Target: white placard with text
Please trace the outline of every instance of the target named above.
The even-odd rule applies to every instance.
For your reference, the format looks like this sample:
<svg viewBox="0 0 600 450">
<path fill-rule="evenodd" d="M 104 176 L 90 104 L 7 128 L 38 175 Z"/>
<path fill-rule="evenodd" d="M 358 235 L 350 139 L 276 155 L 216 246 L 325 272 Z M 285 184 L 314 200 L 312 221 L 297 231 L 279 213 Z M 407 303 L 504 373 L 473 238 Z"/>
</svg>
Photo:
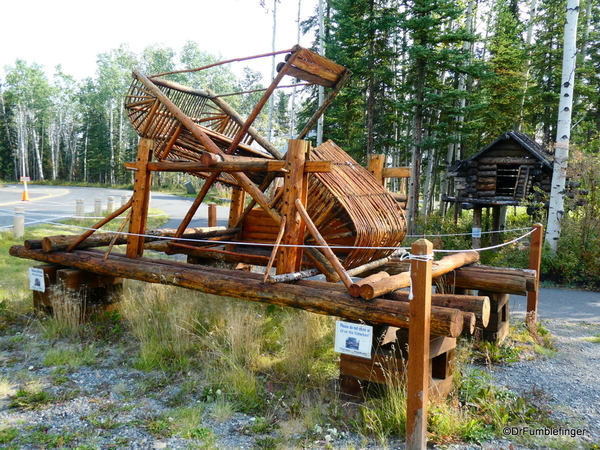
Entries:
<svg viewBox="0 0 600 450">
<path fill-rule="evenodd" d="M 44 273 L 42 269 L 30 267 L 29 270 L 29 276 L 30 290 L 45 292 Z"/>
<path fill-rule="evenodd" d="M 372 346 L 373 327 L 371 326 L 341 321 L 336 321 L 335 346 L 335 352 L 357 356 L 370 359 Z"/>
</svg>

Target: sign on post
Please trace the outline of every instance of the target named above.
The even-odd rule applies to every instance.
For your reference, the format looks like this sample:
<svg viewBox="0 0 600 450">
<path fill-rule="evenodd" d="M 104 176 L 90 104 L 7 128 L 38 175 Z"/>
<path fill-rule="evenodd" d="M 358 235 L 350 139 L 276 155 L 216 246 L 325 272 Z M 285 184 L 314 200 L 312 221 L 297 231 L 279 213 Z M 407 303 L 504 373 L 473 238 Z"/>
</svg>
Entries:
<svg viewBox="0 0 600 450">
<path fill-rule="evenodd" d="M 45 292 L 45 285 L 44 274 L 43 269 L 30 267 L 29 270 L 29 278 L 30 290 L 42 292 Z"/>
<path fill-rule="evenodd" d="M 335 346 L 335 352 L 371 359 L 373 328 L 372 326 L 341 321 L 336 321 Z"/>
</svg>

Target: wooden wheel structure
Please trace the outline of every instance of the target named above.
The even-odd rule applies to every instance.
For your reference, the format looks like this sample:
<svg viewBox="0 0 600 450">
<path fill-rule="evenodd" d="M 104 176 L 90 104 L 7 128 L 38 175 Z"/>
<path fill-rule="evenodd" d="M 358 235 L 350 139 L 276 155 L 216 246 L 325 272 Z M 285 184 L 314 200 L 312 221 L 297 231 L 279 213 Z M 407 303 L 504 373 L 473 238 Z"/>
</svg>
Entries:
<svg viewBox="0 0 600 450">
<path fill-rule="evenodd" d="M 350 76 L 349 70 L 309 50 L 296 46 L 289 50 L 256 57 L 262 57 L 285 53 L 285 61 L 279 64 L 277 75 L 247 118 L 243 118 L 220 96 L 209 90 L 194 89 L 168 80 L 163 75 L 148 76 L 136 71 L 125 101 L 128 118 L 141 139 L 137 162 L 125 165 L 137 173 L 132 201 L 123 208 L 132 208 L 129 234 L 143 236 L 148 206 L 151 173 L 155 171 L 178 171 L 206 179 L 205 183 L 170 242 L 153 246 L 166 252 L 188 254 L 193 261 L 216 259 L 274 267 L 279 275 L 312 268 L 325 274 L 329 280 L 349 280 L 346 271 L 390 256 L 405 237 L 405 221 L 403 211 L 392 197 L 371 174 L 334 143 L 329 141 L 314 149 L 304 139 Z M 321 85 L 329 89 L 328 97 L 295 139 L 290 140 L 287 154 L 283 154 L 251 125 L 286 75 L 311 84 Z M 218 181 L 234 187 L 228 228 L 208 238 L 191 241 L 183 237 L 190 222 L 212 185 Z M 127 257 L 135 258 L 144 254 L 144 237 L 128 237 Z M 283 185 L 275 189 L 277 177 L 283 177 Z M 246 193 L 251 197 L 250 205 L 243 205 Z"/>
</svg>

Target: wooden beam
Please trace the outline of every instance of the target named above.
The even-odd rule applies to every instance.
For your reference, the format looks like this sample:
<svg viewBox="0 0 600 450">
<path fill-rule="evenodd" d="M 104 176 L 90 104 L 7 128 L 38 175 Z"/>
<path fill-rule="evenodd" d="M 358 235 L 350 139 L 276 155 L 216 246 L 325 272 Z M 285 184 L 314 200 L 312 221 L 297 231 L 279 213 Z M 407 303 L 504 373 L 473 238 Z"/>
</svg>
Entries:
<svg viewBox="0 0 600 450">
<path fill-rule="evenodd" d="M 391 167 L 387 168 L 383 168 L 383 177 L 386 178 L 410 178 L 410 167 Z"/>
<path fill-rule="evenodd" d="M 446 277 L 446 283 L 455 287 L 476 290 L 481 290 L 518 295 L 527 295 L 527 292 L 531 292 L 535 291 L 536 271 L 527 269 L 505 268 L 501 268 L 479 265 L 475 265 L 467 267 L 462 267 L 457 269 Z"/>
<path fill-rule="evenodd" d="M 131 199 L 131 203 L 132 211 L 130 220 L 126 254 L 130 258 L 137 258 L 143 254 L 144 235 L 146 230 L 146 224 L 150 198 L 151 172 L 147 169 L 147 165 L 151 158 L 154 144 L 152 140 L 145 138 L 141 138 L 139 143 L 134 184 L 133 193 Z"/>
<path fill-rule="evenodd" d="M 407 271 L 399 274 L 383 278 L 379 278 L 373 282 L 371 277 L 367 277 L 362 281 L 359 292 L 361 297 L 366 300 L 369 300 L 406 287 L 410 286 L 410 275 Z M 475 251 L 468 251 L 449 255 L 434 263 L 433 264 L 433 277 L 438 277 L 449 272 L 465 265 L 471 264 L 479 260 L 479 253 Z"/>
<path fill-rule="evenodd" d="M 154 260 L 142 257 L 134 261 L 119 254 L 111 253 L 107 261 L 101 261 L 104 253 L 92 250 L 76 250 L 71 253 L 64 252 L 44 253 L 40 250 L 28 250 L 23 246 L 14 246 L 9 250 L 12 256 L 24 258 L 78 268 L 102 275 L 109 275 L 148 282 L 173 285 L 212 294 L 303 309 L 311 312 L 341 317 L 350 320 L 361 320 L 372 323 L 386 324 L 402 328 L 412 326 L 410 315 L 410 304 L 393 300 L 377 299 L 367 305 L 360 299 L 353 298 L 346 292 L 333 289 L 322 288 L 330 283 L 303 281 L 291 284 L 284 283 L 266 284 L 262 282 L 263 275 L 246 272 L 193 265 L 164 260 Z M 438 318 L 436 334 L 456 338 L 462 332 L 462 318 L 458 310 L 450 310 L 454 312 Z"/>
<path fill-rule="evenodd" d="M 351 288 L 352 282 L 351 278 L 349 277 L 341 263 L 321 235 L 304 208 L 301 202 L 297 199 L 295 203 L 299 213 L 300 213 L 310 233 L 321 248 L 321 250 L 336 272 L 348 290 Z"/>
<path fill-rule="evenodd" d="M 206 155 L 216 156 L 204 162 L 178 162 L 170 161 L 148 162 L 148 171 L 173 172 L 285 172 L 285 161 L 271 160 L 264 159 L 258 160 L 258 158 L 246 161 L 241 158 L 233 160 L 218 161 L 218 155 L 206 153 Z M 331 172 L 333 165 L 332 161 L 306 161 L 304 164 L 304 171 L 308 173 L 322 173 Z M 124 163 L 125 168 L 129 170 L 137 170 L 137 163 Z"/>
<path fill-rule="evenodd" d="M 295 203 L 299 199 L 303 199 L 305 188 L 304 164 L 310 151 L 311 145 L 309 141 L 299 140 L 289 140 L 285 163 L 285 168 L 287 172 L 284 177 L 283 192 L 281 212 L 282 219 L 286 218 L 282 244 L 284 244 L 279 253 L 277 261 L 276 273 L 281 274 L 299 271 L 302 259 L 302 249 L 305 226 Z"/>
</svg>

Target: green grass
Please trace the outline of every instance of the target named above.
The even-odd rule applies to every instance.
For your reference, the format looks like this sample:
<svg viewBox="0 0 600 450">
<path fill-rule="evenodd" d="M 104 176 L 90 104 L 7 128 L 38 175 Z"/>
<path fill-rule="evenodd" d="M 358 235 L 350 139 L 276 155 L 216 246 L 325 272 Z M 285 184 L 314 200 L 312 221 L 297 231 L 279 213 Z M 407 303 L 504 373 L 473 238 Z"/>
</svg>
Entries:
<svg viewBox="0 0 600 450">
<path fill-rule="evenodd" d="M 588 337 L 584 338 L 586 341 L 594 343 L 600 343 L 600 334 L 598 334 L 592 337 Z"/>
</svg>

